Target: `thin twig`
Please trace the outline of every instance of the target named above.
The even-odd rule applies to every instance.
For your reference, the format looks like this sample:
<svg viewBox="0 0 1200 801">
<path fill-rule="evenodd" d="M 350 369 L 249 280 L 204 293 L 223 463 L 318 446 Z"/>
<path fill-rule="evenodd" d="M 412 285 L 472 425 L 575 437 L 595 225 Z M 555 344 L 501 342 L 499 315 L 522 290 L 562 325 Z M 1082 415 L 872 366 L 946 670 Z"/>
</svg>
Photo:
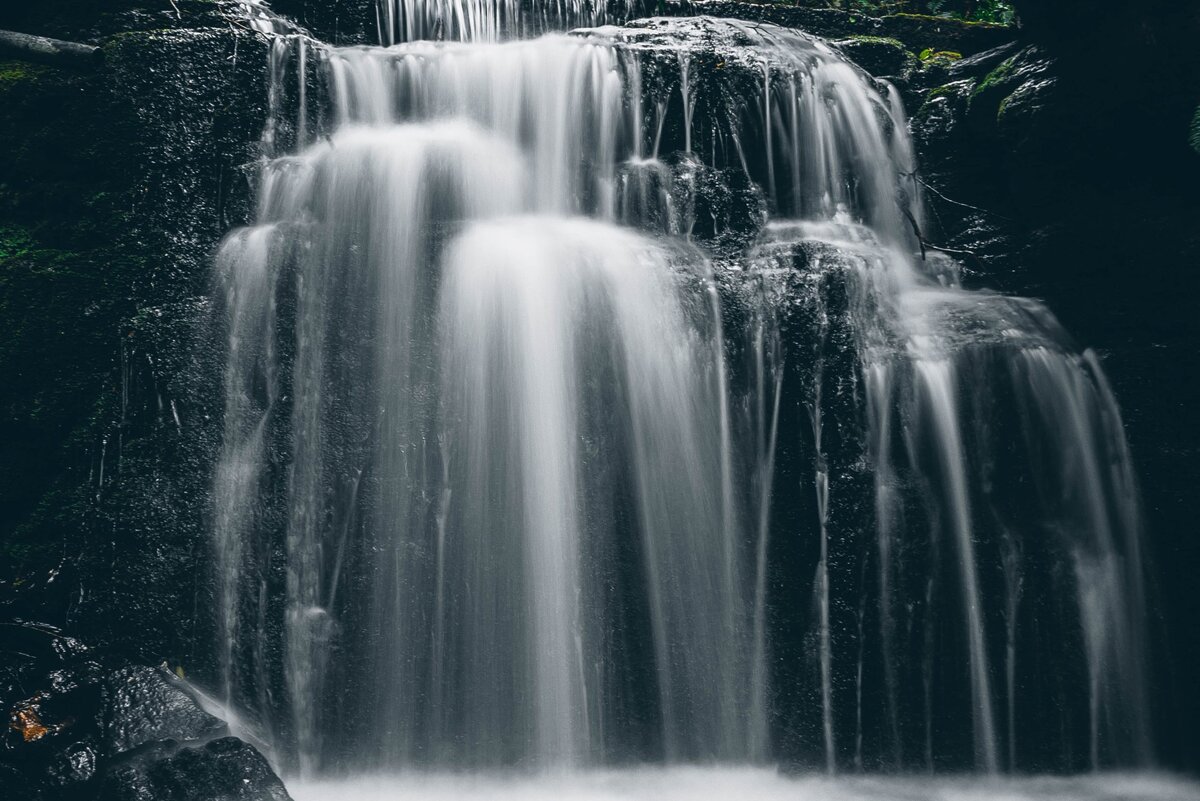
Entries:
<svg viewBox="0 0 1200 801">
<path fill-rule="evenodd" d="M 1012 218 L 1006 216 L 993 211 L 959 201 L 950 198 L 922 179 L 917 173 L 913 172 L 905 175 L 904 177 L 910 177 L 941 200 L 947 203 L 1011 222 Z"/>
<path fill-rule="evenodd" d="M 922 261 L 926 260 L 927 250 L 933 250 L 968 260 L 972 262 L 975 267 L 983 267 L 982 261 L 976 253 L 965 249 L 945 247 L 929 241 L 925 238 L 918 222 L 907 205 L 900 203 L 900 209 L 908 221 L 919 243 Z"/>
</svg>

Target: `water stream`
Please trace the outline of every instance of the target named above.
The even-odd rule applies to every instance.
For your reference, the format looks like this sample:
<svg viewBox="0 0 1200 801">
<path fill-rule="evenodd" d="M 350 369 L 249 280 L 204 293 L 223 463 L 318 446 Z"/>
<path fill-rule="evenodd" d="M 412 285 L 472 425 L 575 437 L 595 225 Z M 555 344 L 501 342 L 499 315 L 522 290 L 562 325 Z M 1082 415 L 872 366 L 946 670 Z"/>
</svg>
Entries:
<svg viewBox="0 0 1200 801">
<path fill-rule="evenodd" d="M 274 111 L 265 141 L 256 224 L 228 235 L 215 270 L 228 344 L 224 442 L 212 489 L 218 589 L 217 693 L 287 768 L 306 777 L 412 769 L 597 769 L 643 763 L 799 764 L 821 769 L 1069 769 L 1146 766 L 1152 758 L 1143 670 L 1145 613 L 1136 486 L 1117 407 L 1094 354 L 1078 350 L 1040 303 L 963 287 L 953 260 L 919 248 L 910 223 L 923 219 L 912 148 L 898 96 L 815 38 L 768 26 L 705 18 L 603 23 L 628 16 L 578 3 L 380 2 L 380 47 L 333 48 L 296 33 L 277 35 L 272 64 Z"/>
</svg>

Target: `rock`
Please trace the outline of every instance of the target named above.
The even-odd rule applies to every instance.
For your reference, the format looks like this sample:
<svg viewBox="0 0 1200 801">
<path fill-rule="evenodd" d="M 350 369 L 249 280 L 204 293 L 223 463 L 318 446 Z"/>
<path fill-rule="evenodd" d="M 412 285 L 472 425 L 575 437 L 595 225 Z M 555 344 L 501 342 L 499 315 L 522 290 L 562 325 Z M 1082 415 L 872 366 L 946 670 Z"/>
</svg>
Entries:
<svg viewBox="0 0 1200 801">
<path fill-rule="evenodd" d="M 65 661 L 86 654 L 89 649 L 77 639 L 65 635 L 54 627 L 46 624 L 31 622 L 14 621 L 9 623 L 0 623 L 0 651 L 23 656 L 29 659 Z"/>
<path fill-rule="evenodd" d="M 902 75 L 916 66 L 916 60 L 912 53 L 898 40 L 893 38 L 868 36 L 856 36 L 833 42 L 847 57 L 867 72 L 877 77 Z"/>
<path fill-rule="evenodd" d="M 734 0 L 668 0 L 658 13 L 679 16 L 705 15 L 771 23 L 834 39 L 861 36 L 885 37 L 900 40 L 909 50 L 920 51 L 929 48 L 935 51 L 950 51 L 964 55 L 974 54 L 1000 45 L 1013 38 L 1013 30 L 1006 26 L 911 14 L 897 14 L 879 18 L 859 13 L 826 7 L 822 4 L 804 3 L 795 4 L 738 2 Z"/>
<path fill-rule="evenodd" d="M 1013 38 L 1013 29 L 1008 26 L 990 23 L 974 22 L 924 15 L 902 13 L 881 17 L 881 35 L 896 38 L 918 52 L 927 49 L 954 53 L 965 56 L 982 52 L 999 46 Z"/>
<path fill-rule="evenodd" d="M 224 12 L 236 4 L 229 0 L 114 0 L 98 3 L 82 0 L 46 0 L 38 3 L 9 3 L 0 5 L 0 27 L 29 34 L 96 43 L 115 33 L 133 30 L 161 30 L 174 28 L 227 27 Z"/>
<path fill-rule="evenodd" d="M 930 212 L 927 235 L 932 241 L 971 253 L 990 270 L 1006 272 L 1020 249 L 1012 237 L 1012 211 L 1009 190 L 1009 171 L 1005 168 L 1007 155 L 999 143 L 995 123 L 983 135 L 967 123 L 972 95 L 980 84 L 976 77 L 960 77 L 928 91 L 909 122 L 920 159 L 925 203 Z"/>
<path fill-rule="evenodd" d="M 309 30 L 317 38 L 323 41 L 344 45 L 359 44 L 378 44 L 378 33 L 376 29 L 376 0 L 324 0 L 320 3 L 309 0 L 272 0 L 271 7 L 275 12 L 288 16 Z"/>
<path fill-rule="evenodd" d="M 0 470 L 0 609 L 6 614 L 72 621 L 96 640 L 148 661 L 161 654 L 196 653 L 193 643 L 208 637 L 194 611 L 204 600 L 212 574 L 202 566 L 209 534 L 197 509 L 205 505 L 211 434 L 201 392 L 179 392 L 157 366 L 168 360 L 132 330 L 140 311 L 177 305 L 209 290 L 212 251 L 223 234 L 253 214 L 250 180 L 255 171 L 268 103 L 265 37 L 228 27 L 181 30 L 177 19 L 159 30 L 127 32 L 101 39 L 106 68 L 96 73 L 80 73 L 15 62 L 0 62 L 0 243 L 0 369 L 10 378 L 0 390 L 0 440 L 7 448 Z M 177 337 L 168 346 L 182 360 L 197 353 Z M 167 483 L 187 486 L 187 491 L 167 491 Z M 190 4 L 176 0 L 186 18 Z"/>
<path fill-rule="evenodd" d="M 936 159 L 941 157 L 946 149 L 962 131 L 961 126 L 969 105 L 971 95 L 977 85 L 974 79 L 967 78 L 951 82 L 938 87 L 926 94 L 924 101 L 911 118 L 910 124 L 915 140 L 922 145 L 922 152 Z"/>
<path fill-rule="evenodd" d="M 959 60 L 949 67 L 949 73 L 952 78 L 957 79 L 968 77 L 978 77 L 986 74 L 995 68 L 1006 59 L 1014 55 L 1022 47 L 1018 41 L 1012 41 L 999 46 Z"/>
<path fill-rule="evenodd" d="M 163 670 L 140 666 L 130 666 L 113 671 L 106 676 L 104 690 L 103 744 L 107 754 L 116 754 L 132 750 L 144 744 L 167 739 L 188 740 L 205 740 L 228 732 L 224 722 L 202 710 L 193 698 L 179 686 L 178 680 Z"/>
<path fill-rule="evenodd" d="M 686 157 L 679 160 L 675 174 L 677 196 L 686 199 L 691 220 L 691 234 L 715 252 L 740 252 L 758 233 L 767 220 L 767 201 L 760 187 L 747 179 L 744 172 L 734 169 L 719 170 L 706 166 L 695 159 Z"/>
<path fill-rule="evenodd" d="M 290 801 L 290 796 L 263 756 L 251 745 L 232 737 L 227 737 L 194 747 L 177 747 L 171 744 L 160 745 L 110 769 L 101 781 L 96 801 Z"/>
<path fill-rule="evenodd" d="M 1054 80 L 1054 61 L 1036 46 L 1028 46 L 1002 61 L 981 80 L 973 91 L 970 100 L 970 114 L 978 130 L 986 132 L 993 126 L 1008 98 L 1023 85 L 1032 82 L 1047 84 Z"/>
<path fill-rule="evenodd" d="M 239 799 L 271 801 L 288 798 L 281 783 L 255 748 L 227 735 L 225 723 L 203 710 L 186 684 L 164 669 L 132 664 L 114 656 L 96 652 L 46 625 L 18 623 L 0 625 L 0 695 L 7 723 L 0 758 L 0 780 L 4 788 L 21 788 L 21 797 L 41 801 L 94 798 L 99 787 L 108 797 L 165 801 L 176 799 Z"/>
</svg>

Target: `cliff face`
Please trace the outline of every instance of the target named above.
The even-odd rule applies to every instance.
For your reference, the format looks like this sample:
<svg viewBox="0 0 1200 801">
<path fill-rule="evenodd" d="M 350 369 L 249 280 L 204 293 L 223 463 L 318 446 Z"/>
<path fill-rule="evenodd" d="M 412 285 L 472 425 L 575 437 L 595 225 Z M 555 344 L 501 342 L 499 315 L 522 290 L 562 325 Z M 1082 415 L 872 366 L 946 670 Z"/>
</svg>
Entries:
<svg viewBox="0 0 1200 801">
<path fill-rule="evenodd" d="M 210 7 L 192 17 L 124 15 L 125 22 L 173 23 L 170 27 L 85 37 L 103 46 L 104 66 L 97 71 L 77 72 L 10 61 L 0 66 L 0 329 L 0 366 L 6 378 L 0 391 L 0 438 L 5 444 L 0 493 L 0 587 L 6 614 L 27 615 L 96 630 L 93 639 L 115 639 L 147 655 L 185 654 L 197 602 L 197 560 L 207 547 L 202 535 L 203 462 L 209 444 L 203 422 L 217 412 L 204 406 L 205 392 L 186 383 L 187 366 L 206 356 L 201 337 L 211 252 L 225 230 L 245 219 L 266 104 L 266 43 L 252 33 L 233 29 Z M 196 508 L 181 508 L 179 498 L 196 498 Z M 72 33 L 46 23 L 39 32 Z"/>
<path fill-rule="evenodd" d="M 220 437 L 219 349 L 209 341 L 209 258 L 223 233 L 247 220 L 259 140 L 267 113 L 267 42 L 221 16 L 222 4 L 203 0 L 105 3 L 64 0 L 12 5 L 0 13 L 0 27 L 89 42 L 104 48 L 104 67 L 93 73 L 10 62 L 0 63 L 0 373 L 0 612 L 49 620 L 151 660 L 166 656 L 203 669 L 209 596 L 206 514 L 209 472 Z M 1200 457 L 1200 323 L 1194 309 L 1200 281 L 1200 154 L 1193 150 L 1200 93 L 1200 12 L 1183 3 L 1056 3 L 1019 2 L 1024 30 L 956 33 L 910 20 L 887 27 L 844 16 L 725 3 L 699 10 L 831 26 L 826 30 L 870 71 L 897 78 L 911 112 L 933 219 L 929 241 L 964 252 L 973 282 L 1044 297 L 1080 340 L 1098 349 L 1114 381 L 1142 477 L 1165 649 L 1155 681 L 1164 712 L 1162 746 L 1172 762 L 1195 767 L 1184 725 L 1200 716 L 1200 693 L 1187 672 L 1200 660 L 1200 599 L 1190 587 L 1200 558 L 1194 480 Z M 326 39 L 352 43 L 369 39 L 371 0 L 280 0 L 273 5 Z M 965 40 L 967 60 L 931 53 Z"/>
<path fill-rule="evenodd" d="M 1200 155 L 1190 146 L 1189 132 L 1200 97 L 1200 13 L 1189 4 L 1127 4 L 1071 9 L 1072 4 L 1021 3 L 1027 22 L 1018 49 L 997 62 L 952 70 L 944 83 L 913 95 L 911 111 L 925 179 L 949 198 L 987 211 L 957 206 L 931 193 L 928 198 L 941 226 L 935 240 L 979 254 L 979 282 L 1045 298 L 1071 332 L 1101 354 L 1123 408 L 1142 483 L 1161 643 L 1154 680 L 1160 699 L 1162 748 L 1171 761 L 1189 761 L 1187 727 L 1200 709 L 1200 696 L 1187 676 L 1200 655 L 1193 622 L 1200 610 L 1190 577 L 1200 560 L 1200 547 L 1190 534 L 1197 512 L 1193 482 L 1200 459 L 1200 432 L 1195 411 L 1200 403 L 1200 333 L 1194 300 L 1200 290 L 1200 228 Z"/>
</svg>

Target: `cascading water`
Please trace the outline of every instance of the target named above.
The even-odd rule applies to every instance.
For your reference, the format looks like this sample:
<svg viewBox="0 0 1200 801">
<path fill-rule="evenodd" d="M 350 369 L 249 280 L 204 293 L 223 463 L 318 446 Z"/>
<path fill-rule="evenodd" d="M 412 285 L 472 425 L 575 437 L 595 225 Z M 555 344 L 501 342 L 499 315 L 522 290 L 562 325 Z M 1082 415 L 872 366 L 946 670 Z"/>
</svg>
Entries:
<svg viewBox="0 0 1200 801">
<path fill-rule="evenodd" d="M 530 3 L 515 0 L 376 0 L 376 13 L 381 42 L 386 45 L 419 41 L 493 42 L 502 39 L 582 26 L 603 24 L 609 17 L 611 8 L 619 18 L 629 9 L 619 9 L 621 3 L 605 3 L 598 0 L 560 0 Z"/>
<path fill-rule="evenodd" d="M 1142 671 L 1144 608 L 1136 491 L 1115 403 L 1092 354 L 1080 355 L 1038 303 L 962 288 L 949 258 L 917 253 L 921 206 L 900 102 L 821 42 L 779 29 L 720 20 L 655 20 L 505 42 L 506 36 L 605 19 L 595 8 L 473 2 L 379 4 L 382 48 L 333 48 L 296 36 L 277 40 L 273 95 L 281 106 L 292 65 L 297 118 L 276 112 L 267 144 L 294 139 L 293 154 L 267 153 L 255 226 L 230 234 L 217 260 L 228 338 L 224 443 L 214 481 L 220 680 L 227 703 L 252 710 L 284 762 L 303 772 L 481 767 L 579 768 L 652 761 L 754 763 L 781 758 L 827 767 L 1079 768 L 1143 763 L 1151 757 Z"/>
</svg>

